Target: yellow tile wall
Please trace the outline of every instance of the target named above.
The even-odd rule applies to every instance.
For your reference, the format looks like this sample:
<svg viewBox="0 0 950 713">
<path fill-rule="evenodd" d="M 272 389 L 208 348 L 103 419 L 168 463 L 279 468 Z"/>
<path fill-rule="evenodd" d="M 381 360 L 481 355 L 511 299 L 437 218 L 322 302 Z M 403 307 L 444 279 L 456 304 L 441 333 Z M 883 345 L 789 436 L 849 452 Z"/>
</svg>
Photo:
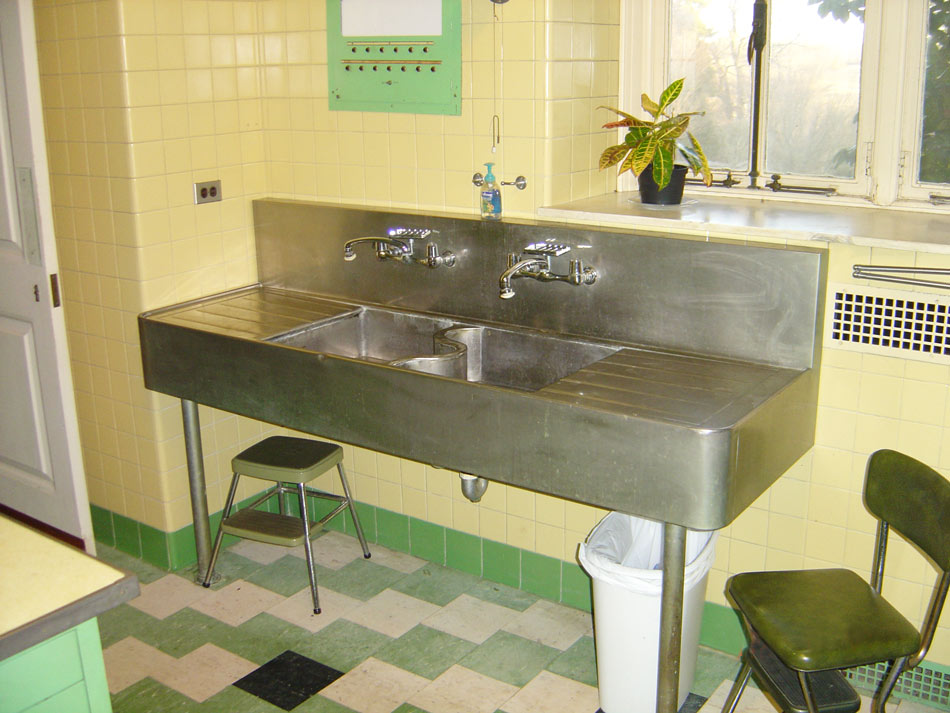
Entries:
<svg viewBox="0 0 950 713">
<path fill-rule="evenodd" d="M 36 0 L 37 34 L 57 236 L 85 466 L 92 502 L 168 532 L 191 522 L 178 401 L 143 389 L 136 322 L 138 312 L 255 281 L 250 200 L 264 195 L 475 213 L 477 205 L 471 174 L 493 159 L 499 178 L 528 177 L 528 190 L 504 189 L 504 208 L 508 215 L 532 216 L 539 206 L 612 191 L 615 178 L 596 169 L 596 158 L 615 136 L 598 128 L 610 115 L 596 107 L 618 103 L 619 0 L 524 0 L 496 6 L 486 0 L 463 0 L 463 102 L 459 117 L 327 111 L 325 8 L 323 0 Z M 725 577 L 746 569 L 844 565 L 867 575 L 874 528 L 860 501 L 864 462 L 876 447 L 896 447 L 950 472 L 950 404 L 947 397 L 948 366 L 824 349 L 817 445 L 722 534 L 706 596 L 721 604 Z M 492 483 L 479 506 L 461 497 L 456 474 L 347 445 L 344 451 L 358 500 L 551 556 L 573 561 L 577 544 L 604 513 L 594 508 Z M 200 414 L 211 509 L 222 507 L 230 456 L 274 429 L 264 424 L 202 407 Z M 908 613 L 922 612 L 931 571 L 912 548 L 895 543 L 889 556 L 888 594 Z M 943 257 L 832 245 L 831 279 L 848 282 L 852 262 L 948 265 Z M 225 198 L 221 203 L 193 206 L 192 182 L 220 177 Z M 944 623 L 928 659 L 950 664 L 950 631 Z M 501 141 L 492 154 L 491 118 L 501 119 Z"/>
</svg>

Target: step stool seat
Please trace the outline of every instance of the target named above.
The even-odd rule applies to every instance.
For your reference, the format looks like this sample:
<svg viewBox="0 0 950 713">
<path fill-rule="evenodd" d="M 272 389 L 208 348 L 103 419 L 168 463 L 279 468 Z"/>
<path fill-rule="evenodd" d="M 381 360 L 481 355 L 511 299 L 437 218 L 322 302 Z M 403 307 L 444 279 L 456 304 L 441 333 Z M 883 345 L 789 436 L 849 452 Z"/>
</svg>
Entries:
<svg viewBox="0 0 950 713">
<path fill-rule="evenodd" d="M 291 547 L 303 544 L 306 554 L 314 614 L 321 612 L 311 538 L 331 520 L 345 510 L 349 512 L 365 558 L 371 556 L 348 485 L 343 465 L 343 449 L 340 445 L 316 440 L 284 436 L 271 436 L 247 448 L 231 460 L 233 476 L 207 570 L 202 581 L 203 587 L 210 587 L 224 534 L 269 544 Z M 242 476 L 275 481 L 276 485 L 265 492 L 244 508 L 232 513 L 239 481 Z M 310 487 L 306 484 L 336 466 L 343 494 L 337 494 Z M 307 501 L 310 497 L 334 501 L 338 504 L 314 523 L 310 518 Z M 300 517 L 288 515 L 284 494 L 296 493 Z M 280 512 L 257 509 L 275 497 Z"/>
<path fill-rule="evenodd" d="M 339 445 L 315 440 L 281 436 L 271 436 L 247 448 L 232 459 L 232 470 L 242 475 L 275 481 L 296 483 L 309 482 L 342 461 L 344 452 Z"/>
<path fill-rule="evenodd" d="M 295 547 L 303 543 L 306 536 L 302 521 L 299 517 L 274 513 L 249 508 L 239 511 L 223 520 L 221 527 L 224 533 L 239 537 L 264 543 L 289 547 Z M 322 528 L 320 523 L 310 521 L 310 535 Z"/>
</svg>

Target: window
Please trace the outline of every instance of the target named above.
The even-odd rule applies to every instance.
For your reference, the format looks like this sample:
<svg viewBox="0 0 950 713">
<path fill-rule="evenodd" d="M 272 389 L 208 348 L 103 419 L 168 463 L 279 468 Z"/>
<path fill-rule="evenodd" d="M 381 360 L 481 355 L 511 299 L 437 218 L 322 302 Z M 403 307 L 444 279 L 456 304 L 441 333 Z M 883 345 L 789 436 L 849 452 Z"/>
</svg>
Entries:
<svg viewBox="0 0 950 713">
<path fill-rule="evenodd" d="M 706 111 L 689 126 L 701 141 L 720 186 L 768 188 L 802 194 L 834 192 L 890 204 L 902 199 L 950 200 L 950 0 L 625 0 L 622 104 L 635 109 L 641 92 L 654 93 L 676 77 L 686 78 L 679 109 Z"/>
</svg>

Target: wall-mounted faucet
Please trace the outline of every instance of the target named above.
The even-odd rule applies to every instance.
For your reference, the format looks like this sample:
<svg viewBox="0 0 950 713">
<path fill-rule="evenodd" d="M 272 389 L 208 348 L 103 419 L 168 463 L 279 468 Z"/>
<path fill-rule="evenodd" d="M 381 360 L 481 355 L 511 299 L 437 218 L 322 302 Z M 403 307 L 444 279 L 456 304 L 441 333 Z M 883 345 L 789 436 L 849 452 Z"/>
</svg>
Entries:
<svg viewBox="0 0 950 713">
<path fill-rule="evenodd" d="M 455 265 L 456 257 L 450 250 L 440 254 L 437 244 L 427 240 L 435 231 L 425 228 L 415 228 L 395 227 L 387 230 L 387 237 L 363 237 L 350 240 L 344 244 L 344 261 L 351 261 L 356 259 L 354 247 L 362 243 L 372 243 L 378 260 L 391 259 L 410 264 L 415 263 L 434 269 L 441 266 L 450 267 Z M 417 258 L 414 253 L 414 244 L 415 240 L 426 240 L 426 256 Z"/>
<path fill-rule="evenodd" d="M 551 271 L 551 258 L 563 255 L 570 251 L 570 246 L 550 243 L 533 243 L 523 250 L 525 257 L 512 253 L 508 255 L 508 266 L 499 279 L 500 299 L 511 299 L 515 294 L 510 282 L 515 278 L 528 277 L 544 282 L 563 281 L 576 286 L 593 284 L 599 276 L 598 272 L 590 266 L 585 267 L 580 260 L 570 259 L 568 274 L 557 274 Z"/>
</svg>

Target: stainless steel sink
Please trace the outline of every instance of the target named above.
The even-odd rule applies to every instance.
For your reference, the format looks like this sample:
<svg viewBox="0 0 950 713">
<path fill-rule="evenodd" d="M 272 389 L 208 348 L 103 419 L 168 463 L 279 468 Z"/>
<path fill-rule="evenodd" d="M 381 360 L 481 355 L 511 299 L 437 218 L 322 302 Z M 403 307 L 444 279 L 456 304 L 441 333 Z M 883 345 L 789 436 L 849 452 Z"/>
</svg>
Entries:
<svg viewBox="0 0 950 713">
<path fill-rule="evenodd" d="M 596 343 L 536 333 L 528 330 L 511 330 L 492 327 L 459 325 L 443 331 L 437 338 L 462 346 L 467 350 L 466 380 L 498 386 L 534 391 L 554 383 L 618 351 L 618 348 Z"/>
<path fill-rule="evenodd" d="M 428 315 L 367 307 L 360 307 L 341 315 L 317 321 L 295 330 L 272 337 L 269 341 L 312 351 L 348 357 L 379 363 L 387 363 L 414 355 L 433 354 L 434 334 L 453 325 L 453 321 Z"/>
<path fill-rule="evenodd" d="M 464 324 L 428 315 L 367 307 L 360 308 L 272 337 L 268 341 L 316 352 L 342 356 L 480 383 L 529 391 L 534 391 L 554 383 L 571 374 L 618 351 L 617 347 L 519 329 L 504 329 L 491 326 Z"/>
</svg>

